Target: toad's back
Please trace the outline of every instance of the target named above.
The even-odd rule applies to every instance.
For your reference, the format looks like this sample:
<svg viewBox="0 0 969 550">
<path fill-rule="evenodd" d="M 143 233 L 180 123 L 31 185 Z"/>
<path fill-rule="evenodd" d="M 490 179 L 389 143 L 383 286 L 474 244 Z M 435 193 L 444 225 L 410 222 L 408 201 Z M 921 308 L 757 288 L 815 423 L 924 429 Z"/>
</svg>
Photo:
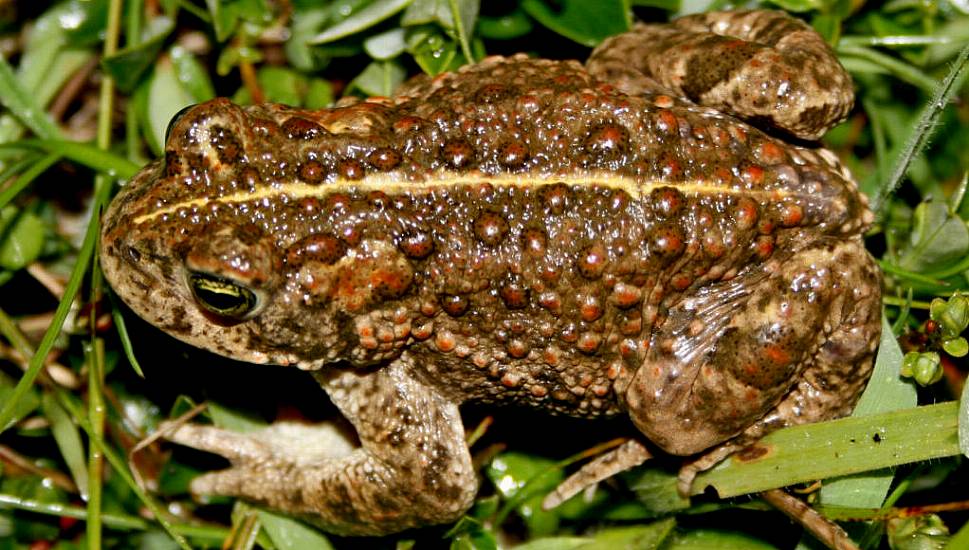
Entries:
<svg viewBox="0 0 969 550">
<path fill-rule="evenodd" d="M 233 255 L 264 295 L 258 330 L 241 330 L 232 338 L 205 338 L 205 345 L 225 354 L 275 362 L 313 365 L 343 359 L 370 365 L 409 350 L 437 381 L 467 397 L 522 398 L 571 414 L 615 411 L 612 383 L 622 371 L 642 362 L 652 328 L 672 304 L 701 287 L 733 279 L 740 271 L 823 235 L 857 234 L 866 212 L 855 189 L 829 153 L 791 146 L 720 113 L 659 93 L 632 97 L 590 79 L 578 64 L 520 58 L 494 59 L 410 88 L 393 99 L 367 101 L 327 111 L 303 111 L 276 105 L 243 108 L 218 100 L 195 108 L 174 124 L 164 163 L 124 193 L 126 220 L 146 235 L 177 234 L 177 256 Z M 166 327 L 189 341 L 198 341 L 198 327 L 178 315 Z M 286 303 L 288 308 L 273 315 L 272 302 Z M 119 225 L 108 232 L 133 230 Z M 217 272 L 222 266 L 198 265 Z"/>
<path fill-rule="evenodd" d="M 753 71 L 782 57 L 770 47 L 658 26 L 639 26 L 593 55 L 588 70 L 609 77 L 604 83 L 574 62 L 492 58 L 450 74 L 411 83 L 393 97 L 349 102 L 335 108 L 312 112 L 275 105 L 240 107 L 219 99 L 192 108 L 173 121 L 164 160 L 147 167 L 121 191 L 104 218 L 102 266 L 113 288 L 140 316 L 184 341 L 239 360 L 308 368 L 355 429 L 362 446 L 339 457 L 327 439 L 286 425 L 248 437 L 199 426 L 179 426 L 170 438 L 229 457 L 234 467 L 196 480 L 192 488 L 202 493 L 235 494 L 302 516 L 342 533 L 380 533 L 456 518 L 471 503 L 475 476 L 457 406 L 465 400 L 514 401 L 565 414 L 593 416 L 625 411 L 644 437 L 666 452 L 684 455 L 710 450 L 694 472 L 780 426 L 840 416 L 849 412 L 869 375 L 879 332 L 879 274 L 860 237 L 871 217 L 855 185 L 829 152 L 793 145 L 730 116 L 679 98 L 676 73 L 617 66 L 632 42 L 673 49 L 677 58 L 721 49 L 721 75 L 738 77 L 742 90 L 709 82 L 691 89 L 707 100 L 729 99 L 736 111 L 810 139 L 824 130 L 815 120 L 841 118 L 851 103 L 826 103 L 822 83 L 837 83 L 835 97 L 850 96 L 850 81 L 820 37 L 805 24 L 775 12 L 733 12 L 680 19 L 680 26 L 701 22 L 723 33 L 744 32 L 793 46 L 793 65 L 817 65 L 813 71 L 769 68 L 761 76 L 781 78 L 774 88 Z M 650 456 L 636 439 L 615 468 Z M 805 73 L 809 82 L 798 87 L 781 77 Z M 798 108 L 772 109 L 789 98 Z M 280 485 L 279 471 L 295 478 Z"/>
</svg>

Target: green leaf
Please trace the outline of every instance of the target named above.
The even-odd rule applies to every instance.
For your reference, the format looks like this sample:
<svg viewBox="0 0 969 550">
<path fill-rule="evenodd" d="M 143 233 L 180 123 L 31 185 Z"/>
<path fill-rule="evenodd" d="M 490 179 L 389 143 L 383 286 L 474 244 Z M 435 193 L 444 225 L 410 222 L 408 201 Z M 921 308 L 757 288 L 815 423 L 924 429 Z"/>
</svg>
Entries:
<svg viewBox="0 0 969 550">
<path fill-rule="evenodd" d="M 345 19 L 313 37 L 309 40 L 309 44 L 322 44 L 335 41 L 374 26 L 406 8 L 414 0 L 376 0 Z"/>
<path fill-rule="evenodd" d="M 88 492 L 88 472 L 83 443 L 80 437 L 79 431 L 64 408 L 58 404 L 52 393 L 45 393 L 42 398 L 42 403 L 44 415 L 51 424 L 51 431 L 63 458 L 79 491 L 81 497 L 86 499 Z"/>
<path fill-rule="evenodd" d="M 17 403 L 11 414 L 10 420 L 6 426 L 0 426 L 6 428 L 18 422 L 23 418 L 35 411 L 40 404 L 40 396 L 36 389 L 30 388 Z M 15 381 L 4 372 L 0 371 L 0 403 L 6 403 L 11 397 L 14 391 Z"/>
<path fill-rule="evenodd" d="M 204 102 L 215 97 L 216 93 L 207 69 L 200 63 L 194 54 L 181 46 L 176 45 L 169 49 L 169 54 L 177 80 L 188 94 L 197 102 Z"/>
<path fill-rule="evenodd" d="M 607 37 L 628 30 L 631 25 L 631 13 L 627 3 L 621 0 L 604 0 L 596 2 L 590 2 L 583 0 L 563 0 L 555 7 L 542 0 L 524 0 L 521 5 L 524 10 L 542 25 L 559 34 L 588 47 L 594 47 Z"/>
<path fill-rule="evenodd" d="M 538 538 L 517 546 L 515 550 L 574 550 L 584 548 L 591 543 L 591 539 L 583 537 L 548 537 L 546 538 Z"/>
<path fill-rule="evenodd" d="M 210 14 L 217 41 L 222 42 L 226 41 L 234 31 L 238 20 L 238 16 L 231 1 L 213 0 L 206 0 L 206 4 Z"/>
<path fill-rule="evenodd" d="M 582 546 L 582 550 L 610 550 L 618 548 L 634 548 L 638 550 L 651 550 L 659 548 L 669 537 L 676 525 L 674 518 L 668 518 L 648 524 L 637 526 L 606 528 L 597 533 L 590 544 Z"/>
<path fill-rule="evenodd" d="M 757 537 L 738 531 L 730 531 L 722 529 L 695 529 L 680 533 L 675 533 L 663 547 L 664 550 L 771 550 L 777 547 Z"/>
<path fill-rule="evenodd" d="M 881 338 L 872 376 L 853 413 L 853 417 L 861 417 L 889 411 L 914 407 L 917 402 L 917 391 L 914 385 L 900 376 L 903 354 L 886 318 L 883 315 Z M 825 481 L 820 492 L 820 501 L 826 505 L 865 508 L 876 508 L 880 506 L 887 495 L 894 476 L 892 471 L 875 471 Z"/>
<path fill-rule="evenodd" d="M 22 269 L 37 259 L 43 249 L 47 234 L 46 226 L 43 220 L 31 210 L 25 210 L 19 211 L 15 206 L 8 206 L 0 210 L 0 267 L 11 270 Z"/>
<path fill-rule="evenodd" d="M 564 480 L 563 470 L 556 466 L 556 462 L 549 459 L 515 452 L 507 452 L 496 456 L 488 466 L 485 473 L 499 492 L 507 501 L 506 506 L 513 506 L 518 515 L 524 520 L 532 536 L 542 536 L 550 534 L 558 527 L 558 514 L 554 511 L 545 511 L 541 505 L 544 496 Z M 504 515 L 499 512 L 499 518 Z"/>
<path fill-rule="evenodd" d="M 363 44 L 364 49 L 369 56 L 378 60 L 388 60 L 396 57 L 405 51 L 407 47 L 407 43 L 405 39 L 406 33 L 405 29 L 398 27 L 373 36 L 366 39 Z"/>
<path fill-rule="evenodd" d="M 455 525 L 444 537 L 453 539 L 450 545 L 450 550 L 497 550 L 498 547 L 495 535 L 488 529 L 478 519 L 465 515 Z"/>
<path fill-rule="evenodd" d="M 309 86 L 303 101 L 303 106 L 308 109 L 320 109 L 331 106 L 334 102 L 334 95 L 333 88 L 329 81 L 318 78 L 314 78 L 309 81 Z"/>
<path fill-rule="evenodd" d="M 485 38 L 501 40 L 507 40 L 521 37 L 530 33 L 533 27 L 531 20 L 523 10 L 519 7 L 510 13 L 499 17 L 491 17 L 483 16 L 478 19 L 478 34 Z"/>
<path fill-rule="evenodd" d="M 369 96 L 390 96 L 404 80 L 406 72 L 400 64 L 394 61 L 373 61 L 348 86 L 348 90 L 356 89 Z"/>
<path fill-rule="evenodd" d="M 458 57 L 457 44 L 438 31 L 434 26 L 427 25 L 410 30 L 407 37 L 408 49 L 414 57 L 415 61 L 425 73 L 434 76 L 447 71 L 455 69 L 463 63 L 463 57 Z"/>
<path fill-rule="evenodd" d="M 209 402 L 208 406 L 208 410 L 211 415 L 213 422 L 218 427 L 241 433 L 249 433 L 263 429 L 268 425 L 265 422 L 247 414 L 224 407 L 214 402 Z"/>
<path fill-rule="evenodd" d="M 960 397 L 958 417 L 958 436 L 959 448 L 963 455 L 969 458 L 969 383 L 963 384 L 963 390 Z M 961 529 L 960 535 L 964 534 L 965 529 Z"/>
<path fill-rule="evenodd" d="M 272 540 L 278 550 L 302 550 L 306 549 L 331 550 L 333 547 L 326 536 L 320 532 L 294 519 L 263 510 L 257 512 L 262 527 Z"/>
<path fill-rule="evenodd" d="M 455 29 L 455 21 L 451 7 L 451 0 L 414 0 L 408 7 L 401 19 L 402 26 L 413 26 L 431 23 L 436 23 L 449 30 Z M 466 30 L 474 27 L 480 7 L 478 0 L 455 0 L 459 13 L 460 19 Z"/>
<path fill-rule="evenodd" d="M 941 201 L 928 200 L 921 203 L 916 207 L 913 217 L 914 224 L 907 249 L 901 255 L 898 265 L 904 269 L 924 273 L 944 267 L 953 261 L 961 259 L 969 252 L 969 232 L 964 221 L 950 212 L 947 204 Z"/>
<path fill-rule="evenodd" d="M 320 27 L 330 19 L 332 4 L 330 5 L 314 5 L 296 8 L 290 29 L 290 37 L 286 42 L 284 47 L 289 64 L 296 69 L 307 72 L 322 69 L 325 65 L 325 58 L 315 53 L 313 48 L 309 43 L 310 39 L 317 34 Z"/>
<path fill-rule="evenodd" d="M 147 123 L 145 127 L 146 137 L 149 145 L 156 156 L 161 156 L 164 150 L 166 130 L 169 122 L 174 115 L 183 108 L 194 103 L 195 99 L 185 86 L 179 81 L 170 58 L 163 56 L 159 60 L 149 81 L 144 115 Z"/>
<path fill-rule="evenodd" d="M 109 2 L 105 0 L 72 0 L 62 5 L 60 15 L 57 19 L 58 25 L 63 32 L 68 44 L 74 46 L 82 47 L 98 44 L 103 38 L 102 34 L 106 26 Z"/>
<path fill-rule="evenodd" d="M 113 77 L 118 88 L 125 93 L 132 92 L 145 72 L 155 63 L 167 37 L 174 29 L 174 20 L 164 16 L 159 16 L 150 21 L 142 41 L 133 47 L 123 49 L 111 56 L 102 59 L 102 67 Z"/>
<path fill-rule="evenodd" d="M 22 85 L 15 75 L 13 69 L 1 55 L 0 58 L 0 103 L 14 114 L 19 121 L 40 137 L 50 139 L 61 137 L 61 131 L 40 105 L 35 102 L 35 97 L 26 89 Z"/>
<path fill-rule="evenodd" d="M 302 105 L 302 97 L 307 86 L 306 77 L 295 71 L 284 67 L 264 66 L 258 70 L 257 78 L 268 101 L 297 106 Z"/>
<path fill-rule="evenodd" d="M 653 467 L 634 469 L 626 475 L 629 488 L 635 492 L 638 500 L 651 511 L 659 514 L 672 512 L 689 508 L 691 500 L 681 496 L 673 482 L 676 478 L 675 474 L 670 473 L 662 469 Z"/>
<path fill-rule="evenodd" d="M 476 22 L 480 9 L 479 0 L 415 0 L 407 9 L 401 19 L 401 25 L 406 26 L 415 26 L 436 23 L 453 34 L 461 45 L 462 50 L 467 58 L 471 57 L 469 42 L 469 36 Z"/>
</svg>

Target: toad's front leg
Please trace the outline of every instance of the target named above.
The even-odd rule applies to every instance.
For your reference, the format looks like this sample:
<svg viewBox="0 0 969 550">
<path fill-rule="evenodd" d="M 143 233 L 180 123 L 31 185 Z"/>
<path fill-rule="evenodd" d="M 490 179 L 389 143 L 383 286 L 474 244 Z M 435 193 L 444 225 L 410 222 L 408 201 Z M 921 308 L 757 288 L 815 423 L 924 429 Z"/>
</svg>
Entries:
<svg viewBox="0 0 969 550">
<path fill-rule="evenodd" d="M 478 488 L 457 405 L 409 376 L 403 359 L 378 370 L 327 370 L 314 374 L 337 406 L 357 430 L 361 446 L 350 450 L 339 442 L 319 446 L 311 432 L 318 428 L 275 425 L 255 434 L 240 434 L 208 426 L 187 425 L 174 429 L 165 436 L 174 442 L 222 455 L 231 461 L 233 467 L 194 479 L 192 492 L 240 497 L 301 518 L 334 533 L 350 535 L 379 535 L 413 527 L 455 521 L 471 504 Z"/>
</svg>

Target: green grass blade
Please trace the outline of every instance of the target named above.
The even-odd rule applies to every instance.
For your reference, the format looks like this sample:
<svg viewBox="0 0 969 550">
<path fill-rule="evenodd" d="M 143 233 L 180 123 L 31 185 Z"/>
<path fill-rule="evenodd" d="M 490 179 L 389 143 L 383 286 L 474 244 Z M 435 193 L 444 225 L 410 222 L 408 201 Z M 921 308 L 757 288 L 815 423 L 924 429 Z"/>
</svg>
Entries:
<svg viewBox="0 0 969 550">
<path fill-rule="evenodd" d="M 87 516 L 85 507 L 45 502 L 29 499 L 24 499 L 14 495 L 0 493 L 0 509 L 14 509 L 58 517 L 70 518 L 84 521 Z M 187 525 L 178 524 L 171 526 L 178 534 L 217 545 L 223 542 L 230 534 L 229 529 L 217 526 Z M 153 527 L 152 523 L 139 517 L 108 512 L 101 515 L 106 527 L 117 530 L 133 530 L 144 531 Z"/>
<path fill-rule="evenodd" d="M 903 354 L 887 320 L 883 315 L 882 320 L 882 333 L 874 371 L 866 389 L 855 408 L 853 416 L 858 417 L 913 407 L 917 404 L 917 391 L 911 380 L 903 379 L 900 374 Z M 825 481 L 820 494 L 822 503 L 831 505 L 857 507 L 878 507 L 883 503 L 892 483 L 894 473 L 887 470 L 881 470 Z"/>
<path fill-rule="evenodd" d="M 54 153 L 50 153 L 34 163 L 30 168 L 25 171 L 12 183 L 0 192 L 0 210 L 5 206 L 35 179 L 59 160 L 61 155 Z M 19 167 L 19 164 L 11 168 Z"/>
<path fill-rule="evenodd" d="M 928 142 L 933 129 L 945 109 L 958 91 L 965 76 L 969 57 L 969 45 L 966 45 L 960 52 L 947 75 L 934 91 L 932 97 L 922 109 L 917 123 L 904 146 L 899 152 L 893 164 L 894 168 L 890 176 L 879 189 L 871 204 L 876 216 L 880 217 L 888 198 L 901 183 L 911 164 Z"/>
<path fill-rule="evenodd" d="M 84 447 L 78 430 L 65 410 L 58 403 L 51 393 L 45 392 L 42 398 L 42 404 L 44 415 L 50 423 L 52 435 L 77 487 L 81 497 L 86 500 L 88 495 L 88 476 L 84 456 Z"/>
<path fill-rule="evenodd" d="M 50 118 L 44 110 L 35 104 L 33 96 L 22 87 L 16 77 L 14 71 L 5 58 L 0 57 L 0 103 L 14 114 L 19 120 L 39 137 L 47 139 L 53 139 L 62 138 L 62 132 Z"/>
<path fill-rule="evenodd" d="M 0 407 L 0 434 L 11 426 L 14 413 L 18 402 L 27 392 L 42 369 L 44 362 L 61 330 L 93 257 L 98 237 L 100 222 L 98 213 L 102 211 L 107 202 L 110 186 L 104 186 L 95 197 L 94 208 L 95 215 L 90 220 L 73 269 L 61 299 L 56 309 L 50 324 L 29 363 L 28 368 L 18 383 L 9 399 Z"/>
<path fill-rule="evenodd" d="M 68 392 L 59 390 L 57 394 L 59 402 L 68 410 L 88 436 L 91 444 L 101 452 L 124 482 L 153 515 L 155 519 L 180 547 L 186 550 L 191 550 L 191 547 L 184 538 L 167 519 L 166 513 L 138 484 L 127 469 L 125 462 L 97 433 L 93 428 L 89 419 L 81 407 Z"/>
<path fill-rule="evenodd" d="M 731 497 L 814 480 L 857 473 L 930 459 L 956 455 L 959 451 L 957 437 L 957 402 L 939 404 L 873 415 L 791 427 L 769 434 L 750 450 L 734 455 L 712 470 L 699 475 L 693 486 L 693 494 L 701 493 L 709 486 L 715 488 L 721 497 Z"/>
<path fill-rule="evenodd" d="M 0 144 L 0 151 L 7 150 L 40 149 L 52 154 L 57 154 L 99 172 L 104 173 L 111 177 L 121 179 L 130 179 L 140 170 L 140 166 L 121 156 L 101 149 L 96 146 L 89 144 L 60 140 L 21 140 L 7 144 Z"/>
</svg>

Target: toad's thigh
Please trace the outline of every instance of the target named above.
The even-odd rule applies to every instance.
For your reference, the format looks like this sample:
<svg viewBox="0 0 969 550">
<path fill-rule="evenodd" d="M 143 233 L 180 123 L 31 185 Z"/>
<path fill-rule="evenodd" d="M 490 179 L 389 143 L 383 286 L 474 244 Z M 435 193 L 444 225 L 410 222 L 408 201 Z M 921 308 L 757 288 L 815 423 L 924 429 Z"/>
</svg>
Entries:
<svg viewBox="0 0 969 550">
<path fill-rule="evenodd" d="M 873 350 L 878 337 L 879 275 L 873 261 L 858 240 L 820 239 L 795 253 L 746 272 L 734 280 L 709 287 L 670 310 L 667 320 L 655 335 L 645 361 L 628 381 L 622 396 L 626 408 L 638 428 L 657 445 L 674 454 L 694 454 L 733 437 L 763 421 L 808 374 L 817 378 L 820 363 L 825 377 L 855 381 L 845 390 L 821 384 L 815 398 L 829 400 L 853 403 L 871 368 L 864 360 Z M 797 422 L 784 420 L 776 426 Z"/>
</svg>

